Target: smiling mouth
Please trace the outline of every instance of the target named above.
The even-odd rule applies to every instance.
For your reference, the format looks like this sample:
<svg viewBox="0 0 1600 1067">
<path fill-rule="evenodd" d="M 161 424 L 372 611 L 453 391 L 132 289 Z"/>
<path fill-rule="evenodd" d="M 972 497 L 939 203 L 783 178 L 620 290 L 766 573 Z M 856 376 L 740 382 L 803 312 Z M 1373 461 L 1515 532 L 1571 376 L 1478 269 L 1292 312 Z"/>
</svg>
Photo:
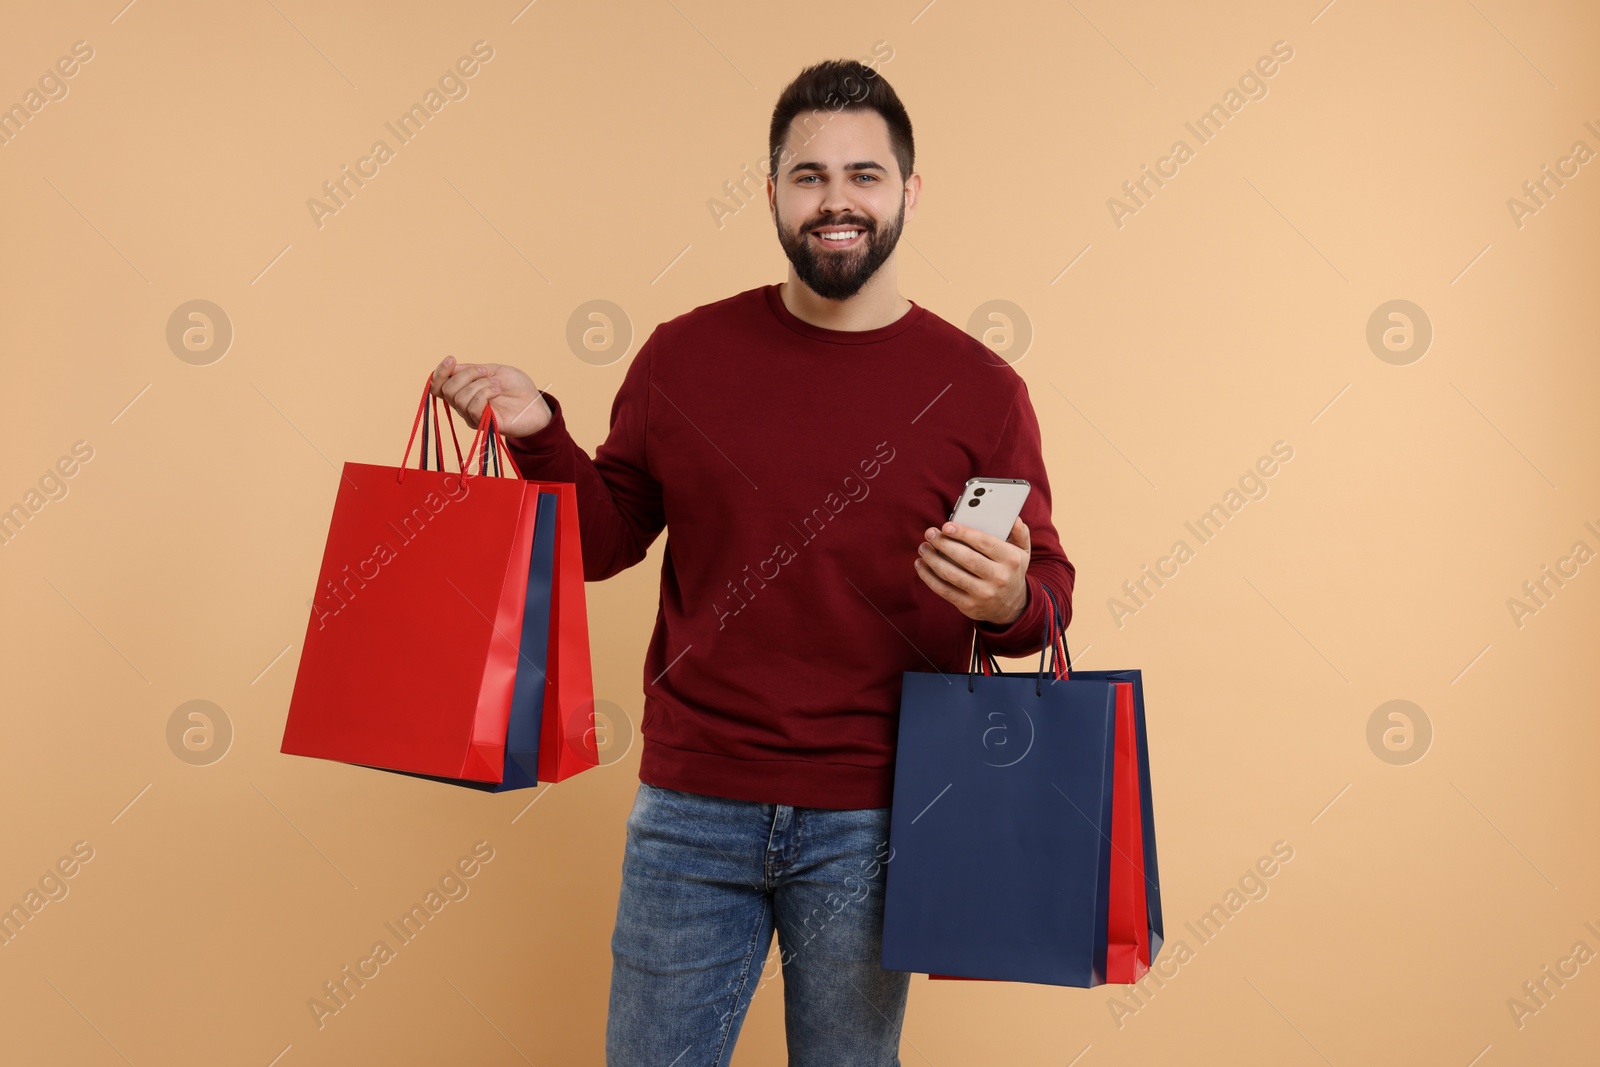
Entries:
<svg viewBox="0 0 1600 1067">
<path fill-rule="evenodd" d="M 822 231 L 812 231 L 810 236 L 826 247 L 835 248 L 848 248 L 854 246 L 864 239 L 866 232 L 865 228 L 851 228 L 853 229 Z"/>
</svg>

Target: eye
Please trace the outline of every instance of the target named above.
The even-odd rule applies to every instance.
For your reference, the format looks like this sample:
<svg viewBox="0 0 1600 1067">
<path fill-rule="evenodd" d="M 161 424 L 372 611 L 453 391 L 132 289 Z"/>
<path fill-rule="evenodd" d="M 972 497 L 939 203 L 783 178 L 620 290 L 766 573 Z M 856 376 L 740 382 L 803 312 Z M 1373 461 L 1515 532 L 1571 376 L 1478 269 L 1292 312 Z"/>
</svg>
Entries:
<svg viewBox="0 0 1600 1067">
<path fill-rule="evenodd" d="M 814 174 L 806 174 L 797 179 L 796 184 L 814 184 L 821 181 L 821 176 Z M 867 183 L 879 183 L 881 180 L 878 176 L 865 173 L 856 175 L 856 178 L 865 179 Z"/>
</svg>

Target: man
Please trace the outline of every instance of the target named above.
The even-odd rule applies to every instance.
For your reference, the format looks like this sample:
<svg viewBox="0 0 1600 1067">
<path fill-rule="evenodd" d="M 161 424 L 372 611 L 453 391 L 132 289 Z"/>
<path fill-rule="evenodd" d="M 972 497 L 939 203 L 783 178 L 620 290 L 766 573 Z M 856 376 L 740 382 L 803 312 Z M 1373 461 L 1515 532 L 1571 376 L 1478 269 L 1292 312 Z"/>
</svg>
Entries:
<svg viewBox="0 0 1600 1067">
<path fill-rule="evenodd" d="M 763 971 L 775 929 L 780 949 L 790 1065 L 895 1065 L 910 975 L 881 969 L 880 929 L 902 671 L 965 672 L 975 625 L 996 654 L 1023 655 L 1039 649 L 1048 585 L 1069 611 L 1074 572 L 1053 529 L 1038 426 L 1023 379 L 976 340 L 897 292 L 897 242 L 920 197 L 910 120 L 889 83 L 862 63 L 831 60 L 806 69 L 781 94 L 770 125 L 769 205 L 789 266 L 788 279 L 697 308 L 657 327 L 632 361 L 612 406 L 609 435 L 591 460 L 567 433 L 559 401 L 513 366 L 442 362 L 433 385 L 475 428 L 490 404 L 524 477 L 577 483 L 585 578 L 598 582 L 638 562 L 667 527 L 658 617 L 645 660 L 640 782 L 628 820 L 607 1031 L 609 1065 L 703 1067 L 728 1063 L 751 997 L 774 974 Z M 971 476 L 1027 479 L 1033 489 L 1006 542 L 943 518 Z"/>
</svg>

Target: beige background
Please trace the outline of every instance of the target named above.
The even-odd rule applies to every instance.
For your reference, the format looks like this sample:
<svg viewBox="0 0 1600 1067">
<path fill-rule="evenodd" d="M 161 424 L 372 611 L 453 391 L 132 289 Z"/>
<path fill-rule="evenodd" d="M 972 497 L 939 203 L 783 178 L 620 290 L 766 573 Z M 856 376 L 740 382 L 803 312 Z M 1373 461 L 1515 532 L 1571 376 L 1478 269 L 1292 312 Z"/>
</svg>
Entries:
<svg viewBox="0 0 1600 1067">
<path fill-rule="evenodd" d="M 1084 666 L 1145 669 L 1168 930 L 1195 955 L 1119 1029 L 1110 1006 L 1120 991 L 914 980 L 901 1057 L 909 1064 L 1575 1064 L 1595 1058 L 1600 964 L 1589 963 L 1519 1029 L 1506 1002 L 1582 942 L 1600 952 L 1595 672 L 1600 564 L 1588 563 L 1518 628 L 1506 601 L 1580 542 L 1600 551 L 1594 300 L 1600 164 L 1590 163 L 1519 229 L 1506 202 L 1580 140 L 1600 151 L 1595 8 L 1582 3 L 1012 4 L 829 3 L 786 8 L 702 0 L 374 5 L 114 1 L 5 6 L 0 103 L 18 102 L 77 40 L 95 54 L 0 152 L 0 347 L 6 361 L 0 508 L 20 502 L 79 440 L 94 453 L 0 553 L 5 615 L 0 902 L 16 903 L 80 840 L 94 855 L 0 955 L 6 1062 L 94 1064 L 601 1063 L 611 928 L 638 749 L 554 789 L 493 796 L 277 753 L 340 462 L 397 462 L 422 376 L 444 354 L 521 364 L 563 399 L 577 440 L 597 445 L 628 358 L 598 367 L 567 347 L 568 316 L 594 298 L 622 306 L 639 342 L 661 320 L 785 274 L 763 203 L 716 224 L 708 203 L 761 159 L 776 93 L 807 62 L 879 54 L 914 120 L 925 196 L 899 256 L 902 292 L 963 327 L 986 300 L 1013 302 L 1035 334 L 1017 361 L 1041 418 L 1063 542 L 1079 573 L 1072 643 Z M 644 564 L 589 591 L 597 691 L 636 719 L 663 541 Z M 319 1031 L 305 1004 L 480 839 L 496 850 L 470 890 Z M 495 58 L 341 210 L 317 227 L 306 204 L 479 39 Z M 1176 139 L 1280 39 L 1295 57 L 1121 229 L 1105 203 Z M 1280 439 L 1295 457 L 1135 615 L 1118 627 L 1107 604 Z M 1433 323 L 1432 347 L 1408 366 L 1380 361 L 1364 339 L 1369 315 L 1393 298 L 1416 302 Z M 222 307 L 236 334 L 222 359 L 194 366 L 167 345 L 168 317 L 196 298 Z M 224 759 L 197 767 L 168 747 L 168 720 L 191 699 L 215 703 L 234 731 Z M 1390 699 L 1417 704 L 1434 735 L 1424 758 L 1396 766 L 1368 745 L 1368 720 Z M 1184 932 L 1279 840 L 1295 855 L 1209 945 Z M 757 994 L 735 1063 L 782 1063 L 781 979 Z"/>
</svg>

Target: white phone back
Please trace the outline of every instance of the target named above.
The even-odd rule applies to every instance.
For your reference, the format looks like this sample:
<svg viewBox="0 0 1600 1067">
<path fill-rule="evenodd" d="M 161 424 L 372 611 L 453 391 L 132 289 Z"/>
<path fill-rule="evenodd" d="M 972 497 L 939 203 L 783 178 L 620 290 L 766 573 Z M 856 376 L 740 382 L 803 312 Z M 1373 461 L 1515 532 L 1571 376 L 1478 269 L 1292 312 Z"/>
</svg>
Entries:
<svg viewBox="0 0 1600 1067">
<path fill-rule="evenodd" d="M 964 488 L 950 519 L 990 534 L 1003 541 L 1007 539 L 1030 489 L 1027 483 L 1019 480 L 978 478 L 970 480 Z"/>
</svg>

